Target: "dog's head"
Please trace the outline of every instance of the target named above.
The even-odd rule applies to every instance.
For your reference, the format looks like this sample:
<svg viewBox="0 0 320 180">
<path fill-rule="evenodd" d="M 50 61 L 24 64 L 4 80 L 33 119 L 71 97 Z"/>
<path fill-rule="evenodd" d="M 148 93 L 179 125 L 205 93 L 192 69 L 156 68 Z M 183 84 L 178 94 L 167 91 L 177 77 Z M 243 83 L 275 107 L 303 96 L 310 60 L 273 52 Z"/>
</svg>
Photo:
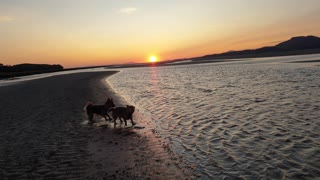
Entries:
<svg viewBox="0 0 320 180">
<path fill-rule="evenodd" d="M 107 102 L 106 100 L 105 105 L 107 108 L 115 107 L 115 105 L 112 98 L 107 98 Z"/>
<path fill-rule="evenodd" d="M 131 114 L 133 114 L 135 110 L 135 106 L 127 105 L 127 111 Z"/>
</svg>

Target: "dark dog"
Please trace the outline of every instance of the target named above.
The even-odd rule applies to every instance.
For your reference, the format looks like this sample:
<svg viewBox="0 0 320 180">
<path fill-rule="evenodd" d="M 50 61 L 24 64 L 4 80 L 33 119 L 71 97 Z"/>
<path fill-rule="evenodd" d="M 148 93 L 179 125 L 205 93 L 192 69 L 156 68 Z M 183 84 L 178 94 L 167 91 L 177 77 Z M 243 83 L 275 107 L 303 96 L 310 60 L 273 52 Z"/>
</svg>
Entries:
<svg viewBox="0 0 320 180">
<path fill-rule="evenodd" d="M 125 107 L 117 107 L 108 109 L 112 112 L 112 117 L 114 121 L 114 127 L 116 126 L 116 122 L 117 118 L 119 118 L 122 125 L 123 120 L 122 122 L 122 118 L 123 119 L 125 123 L 125 126 L 127 126 L 127 120 L 131 119 L 132 126 L 136 124 L 133 121 L 133 120 L 132 116 L 135 110 L 135 107 L 133 106 L 128 105 Z"/>
<path fill-rule="evenodd" d="M 112 98 L 108 98 L 104 105 L 96 105 L 89 102 L 87 104 L 84 108 L 84 111 L 86 111 L 88 116 L 89 122 L 93 123 L 94 122 L 93 119 L 94 114 L 100 115 L 100 116 L 104 117 L 107 122 L 107 118 L 106 118 L 107 116 L 109 120 L 112 120 L 110 116 L 108 114 L 108 109 L 114 107 L 115 107 L 115 105 Z"/>
</svg>

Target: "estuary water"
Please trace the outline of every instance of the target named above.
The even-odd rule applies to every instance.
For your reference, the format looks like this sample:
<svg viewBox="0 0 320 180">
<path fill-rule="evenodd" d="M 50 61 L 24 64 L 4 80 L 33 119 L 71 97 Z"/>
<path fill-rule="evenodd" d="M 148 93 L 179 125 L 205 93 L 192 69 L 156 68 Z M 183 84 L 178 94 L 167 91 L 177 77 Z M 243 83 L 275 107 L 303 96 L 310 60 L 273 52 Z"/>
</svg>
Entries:
<svg viewBox="0 0 320 180">
<path fill-rule="evenodd" d="M 151 67 L 124 69 L 107 80 L 114 90 L 135 106 L 154 124 L 155 128 L 168 143 L 170 149 L 195 167 L 195 172 L 200 175 L 200 179 L 292 179 L 314 179 L 320 175 L 320 63 L 313 60 L 320 60 L 320 54 L 315 55 L 249 59 L 228 63 L 213 63 L 160 67 Z"/>
</svg>

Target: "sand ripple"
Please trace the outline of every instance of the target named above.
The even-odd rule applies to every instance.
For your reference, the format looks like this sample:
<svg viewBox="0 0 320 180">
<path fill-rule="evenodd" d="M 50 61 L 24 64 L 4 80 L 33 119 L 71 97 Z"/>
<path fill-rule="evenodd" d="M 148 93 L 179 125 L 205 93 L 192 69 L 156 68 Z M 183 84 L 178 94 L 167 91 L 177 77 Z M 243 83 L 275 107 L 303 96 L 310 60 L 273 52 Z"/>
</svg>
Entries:
<svg viewBox="0 0 320 180">
<path fill-rule="evenodd" d="M 174 152 L 181 155 L 188 161 L 197 165 L 196 171 L 204 178 L 216 177 L 221 178 L 259 179 L 266 177 L 273 179 L 287 178 L 292 179 L 305 177 L 314 178 L 320 176 L 320 93 L 320 67 L 302 67 L 290 64 L 258 64 L 202 65 L 155 68 L 141 68 L 123 71 L 109 80 L 115 90 L 121 94 L 129 101 L 138 106 L 168 142 Z"/>
</svg>

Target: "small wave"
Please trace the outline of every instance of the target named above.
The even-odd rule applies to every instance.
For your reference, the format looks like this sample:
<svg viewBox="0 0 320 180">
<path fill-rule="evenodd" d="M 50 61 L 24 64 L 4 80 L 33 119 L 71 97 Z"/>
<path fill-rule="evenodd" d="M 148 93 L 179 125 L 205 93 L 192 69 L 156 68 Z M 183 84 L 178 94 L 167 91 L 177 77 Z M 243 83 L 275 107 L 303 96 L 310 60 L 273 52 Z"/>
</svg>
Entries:
<svg viewBox="0 0 320 180">
<path fill-rule="evenodd" d="M 319 150 L 310 148 L 317 147 L 320 137 L 318 131 L 319 127 L 320 111 L 316 111 L 320 106 L 318 87 L 320 83 L 320 68 L 302 67 L 292 64 L 270 64 L 248 63 L 250 64 L 210 65 L 169 67 L 128 69 L 110 78 L 111 82 L 116 90 L 143 110 L 158 129 L 161 136 L 168 139 L 173 151 L 181 155 L 188 161 L 199 164 L 196 169 L 205 179 L 218 178 L 244 178 L 260 179 L 267 177 L 274 179 L 280 179 L 288 177 L 299 177 L 303 175 L 312 178 L 319 176 L 317 169 L 309 170 L 305 167 L 319 167 L 315 159 L 319 159 Z"/>
</svg>

